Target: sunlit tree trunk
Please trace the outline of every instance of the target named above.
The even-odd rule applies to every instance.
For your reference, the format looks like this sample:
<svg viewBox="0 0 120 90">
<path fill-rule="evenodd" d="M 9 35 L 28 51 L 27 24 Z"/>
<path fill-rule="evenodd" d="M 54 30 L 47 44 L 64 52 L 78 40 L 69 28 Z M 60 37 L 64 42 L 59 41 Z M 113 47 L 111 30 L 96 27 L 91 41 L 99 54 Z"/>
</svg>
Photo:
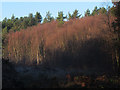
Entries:
<svg viewBox="0 0 120 90">
<path fill-rule="evenodd" d="M 40 62 L 39 61 L 39 52 L 37 50 L 37 64 L 38 66 Z"/>
</svg>

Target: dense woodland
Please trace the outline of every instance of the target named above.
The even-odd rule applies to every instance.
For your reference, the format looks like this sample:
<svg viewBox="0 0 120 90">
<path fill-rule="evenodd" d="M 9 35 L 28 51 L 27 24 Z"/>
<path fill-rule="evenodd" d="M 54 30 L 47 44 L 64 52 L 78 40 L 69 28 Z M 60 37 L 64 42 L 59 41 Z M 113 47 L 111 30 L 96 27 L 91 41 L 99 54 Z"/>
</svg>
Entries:
<svg viewBox="0 0 120 90">
<path fill-rule="evenodd" d="M 42 17 L 38 11 L 34 16 L 31 12 L 28 17 L 23 17 L 17 18 L 16 19 L 14 15 L 9 19 L 5 18 L 2 22 L 2 29 L 3 35 L 2 39 L 3 45 L 3 58 L 8 59 L 17 63 L 32 64 L 39 64 L 46 63 L 56 65 L 60 64 L 62 65 L 64 63 L 66 67 L 68 65 L 69 67 L 73 66 L 77 66 L 78 67 L 88 63 L 92 65 L 93 66 L 98 66 L 97 64 L 101 65 L 106 64 L 103 66 L 109 66 L 108 68 L 112 67 L 112 63 L 118 62 L 120 61 L 112 60 L 119 58 L 118 53 L 115 49 L 115 45 L 117 41 L 117 36 L 115 31 L 117 27 L 113 24 L 115 24 L 116 16 L 115 11 L 116 7 L 114 6 L 110 8 L 111 7 L 103 8 L 105 7 L 99 8 L 96 6 L 92 12 L 91 11 L 91 14 L 89 9 L 86 10 L 84 17 L 81 17 L 81 14 L 78 13 L 78 10 L 75 10 L 72 14 L 68 13 L 69 14 L 65 16 L 62 11 L 58 13 L 58 17 L 54 18 L 49 11 L 46 13 L 46 17 L 44 18 L 42 23 Z M 63 20 L 67 19 L 67 21 Z"/>
<path fill-rule="evenodd" d="M 69 68 L 79 68 L 85 70 L 90 68 L 94 68 L 99 71 L 105 71 L 112 72 L 115 74 L 119 75 L 120 69 L 120 2 L 116 2 L 118 3 L 112 3 L 115 4 L 111 7 L 103 8 L 105 7 L 98 8 L 97 5 L 91 13 L 89 9 L 88 8 L 85 12 L 84 16 L 78 13 L 78 10 L 75 10 L 72 14 L 68 12 L 68 15 L 64 15 L 64 12 L 60 11 L 57 17 L 53 17 L 50 11 L 46 12 L 46 17 L 43 19 L 41 15 L 38 11 L 34 16 L 31 12 L 28 17 L 23 17 L 17 18 L 13 15 L 10 19 L 5 18 L 2 22 L 2 43 L 3 57 L 1 57 L 5 60 L 8 60 L 17 64 L 34 65 L 45 65 L 53 67 Z"/>
</svg>

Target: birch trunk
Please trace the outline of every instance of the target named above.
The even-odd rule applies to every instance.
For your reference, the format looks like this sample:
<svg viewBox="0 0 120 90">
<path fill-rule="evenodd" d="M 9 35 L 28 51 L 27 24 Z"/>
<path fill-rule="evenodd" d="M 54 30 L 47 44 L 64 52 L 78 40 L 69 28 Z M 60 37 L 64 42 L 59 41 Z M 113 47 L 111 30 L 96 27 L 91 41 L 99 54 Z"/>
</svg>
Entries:
<svg viewBox="0 0 120 90">
<path fill-rule="evenodd" d="M 37 50 L 37 65 L 39 65 L 39 54 Z"/>
</svg>

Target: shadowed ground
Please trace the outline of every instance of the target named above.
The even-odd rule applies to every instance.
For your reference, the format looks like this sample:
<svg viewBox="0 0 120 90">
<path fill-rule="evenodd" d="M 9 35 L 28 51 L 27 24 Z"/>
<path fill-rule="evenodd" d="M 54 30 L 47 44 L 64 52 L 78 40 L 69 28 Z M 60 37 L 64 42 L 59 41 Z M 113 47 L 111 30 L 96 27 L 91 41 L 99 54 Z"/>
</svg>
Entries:
<svg viewBox="0 0 120 90">
<path fill-rule="evenodd" d="M 89 88 L 96 87 L 102 88 L 107 87 L 119 87 L 120 85 L 120 77 L 118 77 L 114 75 L 110 74 L 106 72 L 96 72 L 95 70 L 91 69 L 86 70 L 68 69 L 53 68 L 42 66 L 26 66 L 14 65 L 10 63 L 7 61 L 3 61 L 3 74 L 2 78 L 3 82 L 3 88 L 37 88 L 55 88 L 59 87 L 64 88 L 78 88 L 85 87 Z"/>
</svg>

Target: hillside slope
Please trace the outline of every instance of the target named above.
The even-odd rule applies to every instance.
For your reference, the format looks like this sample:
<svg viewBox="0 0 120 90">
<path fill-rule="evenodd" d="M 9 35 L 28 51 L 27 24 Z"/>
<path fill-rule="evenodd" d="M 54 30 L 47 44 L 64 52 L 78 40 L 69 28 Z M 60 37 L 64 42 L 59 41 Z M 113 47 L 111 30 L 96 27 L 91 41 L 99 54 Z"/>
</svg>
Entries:
<svg viewBox="0 0 120 90">
<path fill-rule="evenodd" d="M 70 21 L 66 22 L 62 25 L 60 25 L 55 21 L 49 23 L 43 24 L 39 24 L 36 26 L 31 27 L 24 30 L 16 31 L 18 32 L 10 33 L 8 36 L 8 53 L 6 53 L 6 56 L 12 61 L 16 63 L 23 63 L 29 65 L 34 64 L 41 65 L 47 65 L 59 67 L 68 68 L 79 68 L 86 69 L 90 67 L 91 68 L 99 68 L 111 70 L 109 69 L 112 68 L 112 47 L 114 44 L 113 39 L 117 38 L 116 37 L 112 32 L 113 30 L 112 26 L 109 27 L 107 19 L 108 17 L 104 15 L 95 15 L 97 16 L 92 16 L 86 17 L 79 19 L 71 19 Z M 109 23 L 110 21 L 111 24 L 114 19 L 115 18 L 111 17 Z"/>
</svg>

